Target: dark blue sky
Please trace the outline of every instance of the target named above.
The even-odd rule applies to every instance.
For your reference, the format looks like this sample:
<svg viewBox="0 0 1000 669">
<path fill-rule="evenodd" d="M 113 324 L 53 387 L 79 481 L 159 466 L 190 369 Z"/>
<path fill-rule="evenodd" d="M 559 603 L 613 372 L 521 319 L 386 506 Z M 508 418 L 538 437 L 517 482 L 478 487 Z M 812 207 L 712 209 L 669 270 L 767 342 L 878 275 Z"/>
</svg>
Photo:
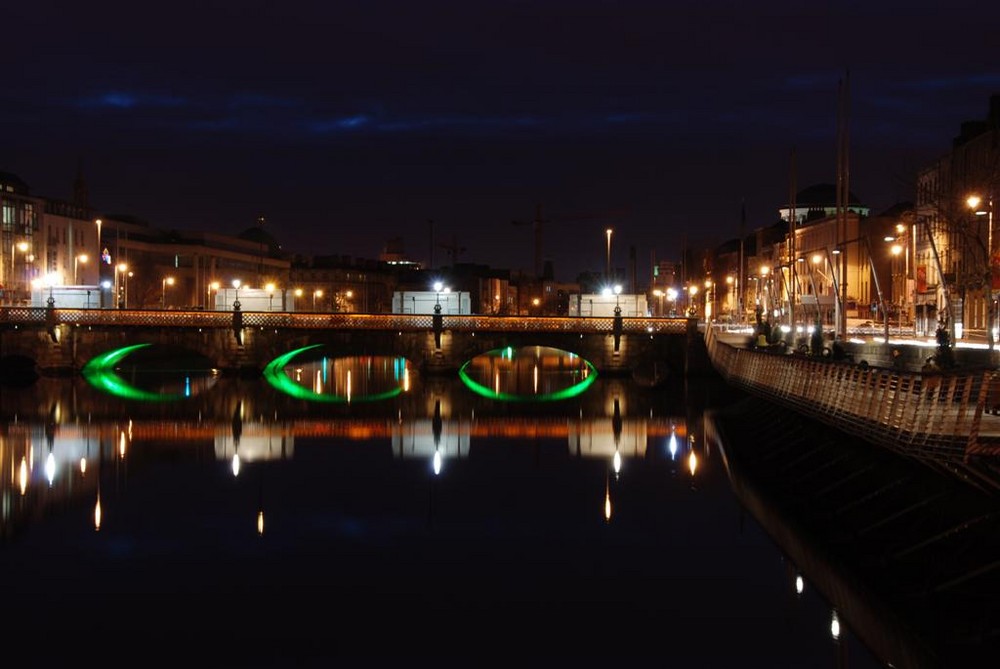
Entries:
<svg viewBox="0 0 1000 669">
<path fill-rule="evenodd" d="M 263 214 L 268 229 L 289 251 L 375 257 L 390 238 L 400 237 L 414 260 L 451 261 L 441 243 L 458 243 L 460 261 L 531 270 L 534 256 L 531 228 L 510 225 L 544 207 L 544 253 L 563 280 L 605 266 L 607 226 L 613 227 L 612 264 L 623 269 L 634 246 L 642 279 L 652 258 L 676 259 L 683 245 L 725 240 L 738 234 L 744 200 L 749 228 L 770 224 L 789 196 L 794 149 L 797 186 L 836 181 L 837 86 L 850 75 L 850 189 L 876 212 L 911 197 L 916 170 L 947 151 L 962 121 L 985 118 L 990 95 L 1000 91 L 1000 61 L 992 34 L 1000 16 L 997 5 L 936 2 L 749 3 L 714 0 L 688 4 L 661 2 L 416 2 L 369 0 L 362 2 L 22 3 L 7 10 L 0 169 L 16 173 L 39 195 L 69 199 L 78 163 L 82 161 L 92 205 L 106 213 L 130 213 L 161 227 L 241 232 Z"/>
</svg>

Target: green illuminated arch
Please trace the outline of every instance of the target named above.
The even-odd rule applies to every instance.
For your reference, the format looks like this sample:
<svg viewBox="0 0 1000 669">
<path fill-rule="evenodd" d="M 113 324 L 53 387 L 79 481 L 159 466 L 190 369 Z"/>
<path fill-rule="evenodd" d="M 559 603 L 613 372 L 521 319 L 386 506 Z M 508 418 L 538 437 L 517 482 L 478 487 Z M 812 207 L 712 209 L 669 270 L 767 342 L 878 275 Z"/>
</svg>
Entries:
<svg viewBox="0 0 1000 669">
<path fill-rule="evenodd" d="M 120 398 L 141 401 L 176 401 L 184 398 L 184 394 L 164 394 L 151 392 L 138 388 L 127 382 L 114 370 L 115 366 L 126 357 L 137 350 L 151 346 L 151 343 L 130 345 L 92 358 L 81 370 L 81 374 L 89 384 L 98 389 Z"/>
</svg>

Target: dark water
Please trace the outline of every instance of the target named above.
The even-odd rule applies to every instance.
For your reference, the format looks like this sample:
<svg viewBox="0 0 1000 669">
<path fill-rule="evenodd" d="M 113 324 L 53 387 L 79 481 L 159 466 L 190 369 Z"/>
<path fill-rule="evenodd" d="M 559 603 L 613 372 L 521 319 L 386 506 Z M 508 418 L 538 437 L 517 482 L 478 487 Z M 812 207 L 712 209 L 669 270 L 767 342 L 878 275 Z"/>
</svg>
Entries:
<svg viewBox="0 0 1000 669">
<path fill-rule="evenodd" d="M 106 665 L 155 663 L 232 666 L 330 665 L 351 655 L 370 664 L 386 656 L 459 664 L 639 661 L 677 667 L 881 667 L 842 617 L 839 640 L 831 636 L 832 607 L 804 575 L 803 592 L 795 592 L 799 571 L 733 493 L 722 448 L 706 414 L 740 399 L 714 379 L 674 380 L 659 388 L 638 387 L 631 379 L 596 376 L 580 392 L 566 393 L 590 373 L 577 365 L 535 361 L 535 370 L 499 374 L 496 360 L 479 364 L 478 390 L 457 377 L 423 377 L 403 362 L 383 359 L 302 360 L 283 372 L 305 390 L 297 393 L 262 379 L 231 379 L 196 371 L 143 373 L 123 370 L 107 385 L 83 379 L 41 379 L 25 387 L 0 389 L 2 530 L 0 557 L 3 656 L 54 666 L 69 659 Z M 513 380 L 493 398 L 482 392 L 502 375 Z"/>
</svg>

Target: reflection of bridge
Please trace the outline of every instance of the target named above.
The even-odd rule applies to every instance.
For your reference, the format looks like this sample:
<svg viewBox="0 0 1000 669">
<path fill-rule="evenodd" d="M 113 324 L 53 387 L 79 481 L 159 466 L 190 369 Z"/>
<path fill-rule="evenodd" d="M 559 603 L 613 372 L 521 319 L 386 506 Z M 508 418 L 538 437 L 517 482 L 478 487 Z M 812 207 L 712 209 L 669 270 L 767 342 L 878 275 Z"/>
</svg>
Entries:
<svg viewBox="0 0 1000 669">
<path fill-rule="evenodd" d="M 508 346 L 545 345 L 573 352 L 590 361 L 600 371 L 628 371 L 661 361 L 676 367 L 684 367 L 688 343 L 698 335 L 696 321 L 679 318 L 576 317 L 572 318 L 378 314 L 105 310 L 12 307 L 0 309 L 0 359 L 18 358 L 31 360 L 43 371 L 77 371 L 93 357 L 125 344 L 150 343 L 183 348 L 208 357 L 217 368 L 226 370 L 261 369 L 279 355 L 306 344 L 327 344 L 345 355 L 365 354 L 402 355 L 427 371 L 451 371 L 481 352 Z"/>
</svg>

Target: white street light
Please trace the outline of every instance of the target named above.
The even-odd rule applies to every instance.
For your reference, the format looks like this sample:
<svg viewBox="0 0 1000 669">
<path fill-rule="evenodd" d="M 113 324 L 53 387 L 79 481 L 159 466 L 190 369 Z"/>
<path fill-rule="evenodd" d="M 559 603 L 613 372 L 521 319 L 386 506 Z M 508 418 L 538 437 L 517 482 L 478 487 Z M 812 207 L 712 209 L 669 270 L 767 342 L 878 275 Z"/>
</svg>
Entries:
<svg viewBox="0 0 1000 669">
<path fill-rule="evenodd" d="M 173 286 L 175 282 L 175 278 L 171 276 L 169 277 L 165 277 L 161 282 L 161 309 L 165 309 L 165 290 L 168 285 Z"/>
<path fill-rule="evenodd" d="M 87 254 L 78 254 L 74 259 L 74 285 L 79 285 L 78 274 L 78 263 L 86 264 L 89 258 Z"/>
<path fill-rule="evenodd" d="M 610 281 L 611 273 L 611 239 L 613 230 L 610 228 L 606 229 L 607 241 L 607 254 L 606 275 L 606 279 Z"/>
</svg>

